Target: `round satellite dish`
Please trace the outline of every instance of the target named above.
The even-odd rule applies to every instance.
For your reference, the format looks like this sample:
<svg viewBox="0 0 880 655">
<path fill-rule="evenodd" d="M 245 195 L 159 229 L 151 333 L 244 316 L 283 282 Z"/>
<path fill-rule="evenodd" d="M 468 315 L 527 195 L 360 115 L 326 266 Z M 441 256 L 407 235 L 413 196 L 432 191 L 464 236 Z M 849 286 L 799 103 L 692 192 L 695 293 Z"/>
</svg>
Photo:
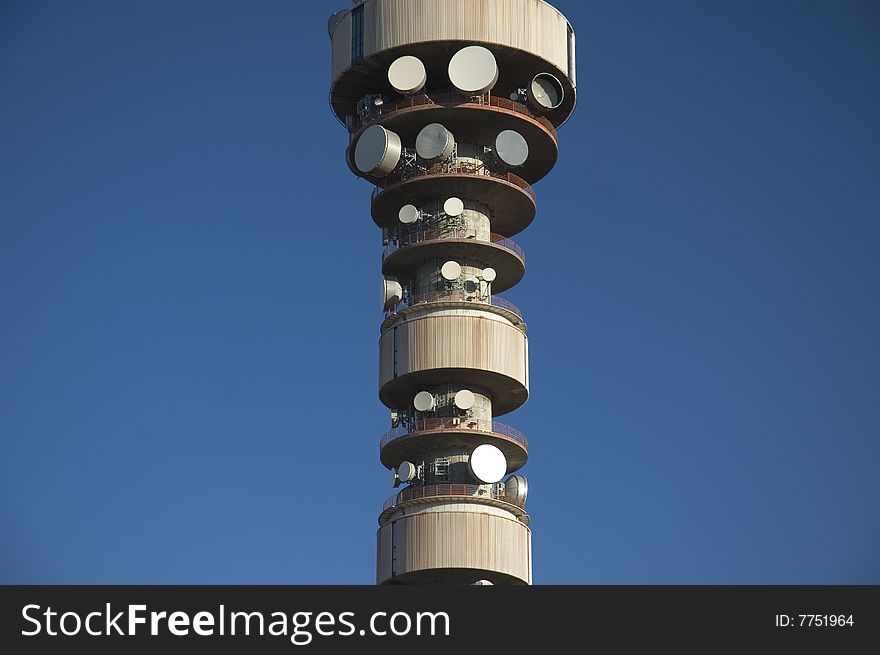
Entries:
<svg viewBox="0 0 880 655">
<path fill-rule="evenodd" d="M 492 582 L 488 580 L 482 579 L 472 583 L 472 586 L 494 586 Z"/>
<path fill-rule="evenodd" d="M 564 89 L 558 78 L 549 73 L 539 73 L 532 80 L 529 86 L 529 92 L 528 96 L 529 104 L 535 109 L 539 111 L 547 111 L 558 108 L 562 103 L 564 96 Z"/>
<path fill-rule="evenodd" d="M 407 204 L 400 209 L 398 214 L 400 222 L 404 224 L 410 224 L 414 223 L 419 219 L 420 215 L 418 208 L 411 204 Z"/>
<path fill-rule="evenodd" d="M 499 72 L 494 55 L 484 47 L 475 45 L 464 47 L 454 54 L 448 65 L 448 72 L 450 80 L 455 88 L 465 94 L 481 95 L 491 89 L 497 81 Z"/>
<path fill-rule="evenodd" d="M 471 294 L 475 293 L 480 289 L 478 280 L 472 280 L 468 279 L 470 280 L 465 280 L 464 284 L 464 288 L 466 293 Z"/>
<path fill-rule="evenodd" d="M 403 461 L 398 468 L 398 476 L 402 482 L 407 482 L 413 480 L 416 476 L 416 469 L 415 465 L 407 461 Z"/>
<path fill-rule="evenodd" d="M 456 217 L 462 214 L 464 210 L 464 205 L 462 200 L 456 197 L 450 197 L 443 203 L 443 210 L 445 214 L 451 217 Z"/>
<path fill-rule="evenodd" d="M 441 268 L 441 274 L 444 279 L 448 281 L 452 281 L 457 279 L 460 277 L 462 270 L 460 265 L 455 261 L 451 260 L 444 263 Z"/>
<path fill-rule="evenodd" d="M 388 308 L 398 304 L 402 298 L 403 293 L 402 286 L 398 281 L 392 278 L 383 278 L 383 309 L 388 309 Z"/>
<path fill-rule="evenodd" d="M 442 124 L 436 123 L 431 123 L 422 128 L 418 134 L 415 141 L 416 151 L 419 157 L 429 162 L 434 162 L 448 159 L 453 154 L 455 146 L 455 141 L 453 136 Z"/>
<path fill-rule="evenodd" d="M 497 278 L 497 274 L 494 268 L 488 267 L 483 269 L 482 273 L 482 277 L 484 281 L 491 283 Z"/>
<path fill-rule="evenodd" d="M 427 78 L 425 66 L 417 57 L 407 55 L 398 58 L 389 66 L 388 73 L 388 80 L 392 87 L 400 94 L 408 95 L 419 92 L 425 85 Z"/>
<path fill-rule="evenodd" d="M 469 463 L 472 474 L 480 481 L 488 484 L 498 482 L 506 474 L 507 468 L 506 458 L 500 449 L 493 445 L 489 444 L 482 444 L 473 451 L 469 459 Z"/>
<path fill-rule="evenodd" d="M 505 495 L 516 504 L 520 505 L 524 505 L 528 492 L 528 483 L 526 477 L 522 475 L 512 475 L 505 480 Z"/>
<path fill-rule="evenodd" d="M 522 165 L 528 157 L 529 150 L 528 145 L 524 137 L 519 133 L 513 130 L 502 130 L 495 139 L 495 152 L 504 164 L 513 167 Z"/>
<path fill-rule="evenodd" d="M 463 410 L 469 410 L 475 405 L 475 395 L 470 390 L 464 389 L 457 392 L 454 397 L 454 403 L 457 408 Z"/>
<path fill-rule="evenodd" d="M 401 141 L 398 135 L 378 125 L 373 125 L 364 130 L 355 145 L 354 158 L 355 167 L 362 173 L 377 176 L 385 176 L 395 169 L 400 159 L 401 153 Z"/>
<path fill-rule="evenodd" d="M 413 400 L 414 407 L 417 411 L 424 412 L 433 410 L 435 406 L 435 398 L 430 392 L 422 391 L 417 393 Z"/>
</svg>

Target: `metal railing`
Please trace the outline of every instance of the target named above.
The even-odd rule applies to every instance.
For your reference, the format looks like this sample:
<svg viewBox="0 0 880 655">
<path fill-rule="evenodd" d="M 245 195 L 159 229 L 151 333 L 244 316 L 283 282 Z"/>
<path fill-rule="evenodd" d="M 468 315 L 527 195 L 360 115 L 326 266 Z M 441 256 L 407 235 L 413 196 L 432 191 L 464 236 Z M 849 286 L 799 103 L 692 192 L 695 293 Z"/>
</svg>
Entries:
<svg viewBox="0 0 880 655">
<path fill-rule="evenodd" d="M 549 132 L 554 141 L 558 143 L 558 136 L 555 128 L 549 120 L 531 111 L 526 104 L 521 103 L 502 97 L 494 96 L 489 93 L 479 96 L 465 95 L 451 89 L 443 89 L 436 91 L 409 96 L 388 104 L 373 106 L 369 112 L 358 116 L 353 116 L 349 124 L 351 137 L 367 125 L 375 121 L 380 117 L 399 110 L 425 105 L 444 106 L 465 106 L 469 105 L 494 107 L 517 113 L 537 122 Z"/>
<path fill-rule="evenodd" d="M 383 505 L 383 511 L 389 510 L 403 503 L 416 499 L 450 496 L 482 498 L 501 501 L 524 509 L 524 502 L 511 495 L 507 494 L 500 485 L 493 485 L 489 488 L 468 484 L 433 484 L 431 485 L 411 486 L 388 498 Z"/>
<path fill-rule="evenodd" d="M 422 418 L 390 430 L 384 434 L 380 442 L 380 450 L 392 441 L 421 432 L 436 431 L 453 431 L 470 430 L 498 434 L 509 438 L 519 443 L 528 449 L 528 442 L 526 438 L 521 432 L 510 426 L 496 421 L 463 417 Z"/>
<path fill-rule="evenodd" d="M 496 296 L 492 296 L 489 303 L 492 305 L 511 312 L 517 315 L 520 319 L 524 319 L 521 310 L 513 303 L 503 298 Z"/>
<path fill-rule="evenodd" d="M 522 247 L 510 238 L 498 234 L 492 233 L 490 235 L 490 241 L 494 244 L 512 251 L 525 263 L 525 253 Z"/>
<path fill-rule="evenodd" d="M 445 239 L 472 239 L 477 242 L 484 241 L 486 239 L 477 239 L 475 229 L 460 227 L 451 227 L 422 230 L 406 233 L 392 238 L 389 243 L 383 250 L 382 260 L 383 262 L 392 254 L 403 247 L 429 241 L 441 241 Z M 493 244 L 504 248 L 514 253 L 524 262 L 526 257 L 523 248 L 512 240 L 502 235 L 491 233 L 488 241 Z"/>
<path fill-rule="evenodd" d="M 376 199 L 378 195 L 388 188 L 398 183 L 423 176 L 462 175 L 486 176 L 506 182 L 520 188 L 536 203 L 536 195 L 533 189 L 523 178 L 508 172 L 495 171 L 487 168 L 483 162 L 475 163 L 469 161 L 455 160 L 436 164 L 427 169 L 421 168 L 410 168 L 393 173 L 378 181 L 372 193 L 372 200 Z"/>
<path fill-rule="evenodd" d="M 453 289 L 449 290 L 437 291 L 426 294 L 412 295 L 396 304 L 393 308 L 386 310 L 385 315 L 389 316 L 409 307 L 435 302 L 450 301 L 464 301 L 476 304 L 488 304 L 512 312 L 523 321 L 523 315 L 520 309 L 513 303 L 497 296 L 491 296 L 489 302 L 475 294 L 468 293 L 463 289 Z"/>
</svg>

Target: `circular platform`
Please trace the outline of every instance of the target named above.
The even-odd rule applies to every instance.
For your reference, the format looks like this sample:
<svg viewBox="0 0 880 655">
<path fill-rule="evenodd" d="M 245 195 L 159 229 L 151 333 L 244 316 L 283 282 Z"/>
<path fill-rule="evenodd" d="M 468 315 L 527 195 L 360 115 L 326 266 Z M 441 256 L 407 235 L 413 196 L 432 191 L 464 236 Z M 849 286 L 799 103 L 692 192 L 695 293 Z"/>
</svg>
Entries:
<svg viewBox="0 0 880 655">
<path fill-rule="evenodd" d="M 415 36 L 414 42 L 394 47 L 366 56 L 363 60 L 349 65 L 337 75 L 331 86 L 330 101 L 331 107 L 341 122 L 345 123 L 346 117 L 354 115 L 357 102 L 367 93 L 381 93 L 390 98 L 400 97 L 388 80 L 388 68 L 398 57 L 406 55 L 418 57 L 425 65 L 428 89 L 447 88 L 452 86 L 448 72 L 448 66 L 451 59 L 461 48 L 474 45 L 474 41 L 460 40 L 440 40 Z M 563 98 L 559 106 L 542 114 L 556 127 L 565 122 L 574 109 L 576 102 L 576 91 L 566 72 L 555 66 L 542 56 L 525 50 L 496 43 L 484 43 L 492 52 L 498 64 L 498 79 L 491 91 L 492 95 L 507 98 L 521 88 L 527 88 L 537 74 L 551 73 L 562 84 Z"/>
<path fill-rule="evenodd" d="M 392 251 L 384 258 L 382 268 L 383 274 L 399 277 L 408 277 L 418 267 L 431 259 L 446 259 L 462 261 L 474 261 L 495 269 L 497 276 L 492 285 L 492 291 L 500 293 L 511 288 L 521 280 L 525 271 L 524 260 L 513 250 L 496 243 L 471 239 L 457 239 L 431 239 L 402 246 Z"/>
<path fill-rule="evenodd" d="M 440 123 L 453 134 L 458 143 L 494 148 L 496 135 L 504 131 L 513 131 L 521 135 L 528 144 L 528 156 L 521 166 L 510 167 L 509 171 L 519 176 L 531 184 L 546 176 L 556 163 L 558 156 L 557 140 L 555 130 L 529 114 L 524 105 L 507 100 L 500 106 L 490 104 L 464 103 L 444 104 L 453 102 L 449 94 L 430 94 L 411 97 L 389 106 L 383 106 L 380 113 L 375 115 L 356 130 L 351 139 L 351 145 L 356 144 L 362 133 L 374 125 L 379 125 L 399 135 L 404 146 L 412 148 L 418 134 L 424 127 L 433 123 Z M 376 180 L 358 170 L 351 169 L 357 174 L 368 179 Z M 501 98 L 492 100 L 501 104 Z M 509 108 L 515 106 L 522 109 L 516 110 Z"/>
<path fill-rule="evenodd" d="M 411 204 L 421 206 L 438 199 L 452 196 L 479 201 L 487 210 L 492 231 L 509 237 L 522 231 L 534 220 L 536 213 L 536 201 L 531 187 L 523 180 L 513 175 L 503 175 L 495 176 L 479 172 L 464 172 L 470 169 L 463 167 L 452 172 L 432 172 L 403 179 L 394 176 L 384 181 L 385 187 L 376 189 L 372 200 L 371 212 L 374 222 L 381 227 L 391 227 L 400 221 L 398 214 L 402 205 Z"/>
<path fill-rule="evenodd" d="M 400 428 L 387 432 L 380 443 L 380 459 L 387 468 L 397 467 L 402 461 L 416 459 L 431 450 L 460 447 L 471 450 L 476 443 L 489 443 L 499 448 L 504 454 L 507 461 L 507 473 L 512 473 L 524 466 L 528 457 L 528 443 L 523 435 L 510 427 L 497 422 L 469 419 L 462 417 L 457 425 L 453 423 L 454 419 L 430 419 L 423 421 L 418 430 L 409 432 Z"/>
</svg>

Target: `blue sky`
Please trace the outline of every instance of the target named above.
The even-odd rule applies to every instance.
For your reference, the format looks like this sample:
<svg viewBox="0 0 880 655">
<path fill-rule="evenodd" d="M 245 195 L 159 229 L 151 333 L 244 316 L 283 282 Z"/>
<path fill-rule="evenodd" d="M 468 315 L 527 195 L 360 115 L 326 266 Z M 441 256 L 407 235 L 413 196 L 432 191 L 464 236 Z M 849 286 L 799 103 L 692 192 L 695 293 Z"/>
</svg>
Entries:
<svg viewBox="0 0 880 655">
<path fill-rule="evenodd" d="M 376 452 L 388 415 L 376 397 L 380 237 L 368 214 L 370 186 L 352 175 L 343 163 L 347 134 L 328 109 L 329 42 L 324 24 L 341 1 L 4 1 L 0 18 L 0 583 L 373 583 L 376 518 L 391 489 Z M 531 399 L 503 420 L 527 434 L 535 583 L 880 583 L 880 292 L 880 200 L 880 5 L 867 1 L 559 2 L 577 34 L 579 107 L 562 130 L 557 168 L 537 185 L 539 217 L 517 240 L 527 250 L 527 277 L 506 295 L 524 310 L 530 333 Z"/>
</svg>

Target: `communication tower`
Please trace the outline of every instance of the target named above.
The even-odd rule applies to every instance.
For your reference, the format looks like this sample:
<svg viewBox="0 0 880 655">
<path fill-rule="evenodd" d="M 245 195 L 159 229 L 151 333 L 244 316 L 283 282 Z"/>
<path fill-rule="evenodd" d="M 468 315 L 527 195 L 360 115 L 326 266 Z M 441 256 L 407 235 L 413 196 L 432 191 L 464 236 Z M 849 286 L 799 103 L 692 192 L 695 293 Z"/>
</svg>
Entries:
<svg viewBox="0 0 880 655">
<path fill-rule="evenodd" d="M 379 341 L 379 398 L 390 410 L 390 429 L 380 441 L 380 458 L 396 490 L 378 516 L 377 583 L 531 584 L 531 535 L 525 506 L 528 480 L 516 472 L 527 462 L 528 442 L 519 431 L 495 419 L 521 406 L 528 397 L 528 343 L 522 311 L 498 295 L 516 284 L 525 272 L 525 253 L 511 238 L 529 225 L 536 216 L 536 198 L 531 185 L 546 175 L 557 161 L 557 129 L 575 107 L 575 37 L 568 20 L 543 0 L 366 0 L 331 16 L 328 25 L 332 46 L 330 105 L 351 136 L 345 159 L 352 172 L 374 184 L 370 214 L 382 233 L 382 320 Z"/>
</svg>

